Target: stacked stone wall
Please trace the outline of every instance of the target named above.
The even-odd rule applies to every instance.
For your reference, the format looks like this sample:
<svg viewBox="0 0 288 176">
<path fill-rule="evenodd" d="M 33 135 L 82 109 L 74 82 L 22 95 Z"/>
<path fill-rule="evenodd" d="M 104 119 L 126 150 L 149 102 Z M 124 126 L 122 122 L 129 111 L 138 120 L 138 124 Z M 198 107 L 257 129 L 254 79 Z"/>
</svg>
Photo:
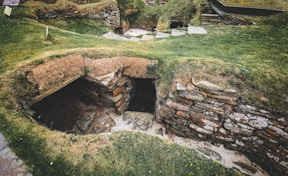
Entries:
<svg viewBox="0 0 288 176">
<path fill-rule="evenodd" d="M 165 123 L 168 129 L 179 136 L 208 141 L 216 145 L 222 144 L 227 148 L 243 152 L 260 165 L 272 175 L 288 174 L 288 118 L 277 116 L 266 110 L 260 109 L 248 104 L 241 102 L 239 98 L 239 93 L 233 89 L 224 89 L 219 86 L 207 81 L 200 81 L 198 82 L 192 81 L 184 86 L 178 81 L 175 86 L 175 91 L 171 91 L 167 97 L 162 97 L 158 95 L 157 105 L 156 109 L 157 111 L 156 115 L 159 122 Z"/>
<path fill-rule="evenodd" d="M 99 7 L 90 5 L 93 7 L 88 6 L 84 8 L 79 9 L 75 4 L 71 3 L 66 5 L 60 6 L 52 6 L 49 8 L 44 7 L 40 7 L 35 10 L 35 17 L 38 19 L 42 20 L 58 18 L 86 18 L 104 21 L 106 25 L 112 28 L 116 28 L 120 27 L 120 10 L 118 9 L 117 2 L 115 1 L 110 1 L 106 3 L 102 3 Z"/>
<path fill-rule="evenodd" d="M 85 77 L 85 79 L 93 83 L 93 87 L 86 87 L 86 89 L 82 91 L 83 95 L 88 98 L 90 102 L 93 102 L 101 107 L 106 107 L 110 108 L 113 107 L 117 113 L 123 113 L 123 111 L 127 110 L 131 97 L 133 82 L 129 77 L 123 76 L 122 72 L 113 72 L 106 75 L 95 77 L 88 77 L 90 76 Z"/>
</svg>

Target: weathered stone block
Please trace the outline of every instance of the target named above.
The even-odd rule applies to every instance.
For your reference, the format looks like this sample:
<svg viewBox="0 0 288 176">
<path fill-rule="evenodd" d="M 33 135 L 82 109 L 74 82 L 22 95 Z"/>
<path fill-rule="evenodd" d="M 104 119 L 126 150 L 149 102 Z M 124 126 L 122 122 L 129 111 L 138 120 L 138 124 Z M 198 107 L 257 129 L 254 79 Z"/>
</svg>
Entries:
<svg viewBox="0 0 288 176">
<path fill-rule="evenodd" d="M 224 89 L 215 84 L 212 83 L 208 81 L 200 81 L 196 83 L 195 84 L 193 79 L 192 78 L 192 83 L 197 87 L 202 89 L 216 91 L 223 91 Z"/>
<path fill-rule="evenodd" d="M 113 96 L 116 96 L 122 93 L 123 93 L 124 89 L 125 90 L 124 86 L 120 86 L 122 87 L 118 87 L 112 91 Z"/>
<path fill-rule="evenodd" d="M 176 85 L 176 90 L 179 91 L 186 91 L 186 87 L 182 85 L 182 84 L 177 82 Z"/>
<path fill-rule="evenodd" d="M 211 135 L 214 133 L 210 131 L 200 127 L 193 123 L 190 123 L 189 126 L 190 128 L 198 132 L 204 134 Z"/>
<path fill-rule="evenodd" d="M 181 97 L 183 97 L 189 100 L 199 101 L 203 101 L 204 99 L 203 95 L 199 93 L 191 93 L 187 91 L 178 91 L 178 95 Z"/>
<path fill-rule="evenodd" d="M 269 132 L 271 130 L 275 132 L 276 133 L 271 133 L 272 136 L 280 137 L 284 138 L 288 143 L 288 133 L 287 133 L 281 129 L 271 125 L 268 126 L 269 130 L 270 128 Z"/>
<path fill-rule="evenodd" d="M 179 103 L 183 105 L 190 106 L 191 106 L 195 103 L 191 100 L 189 100 L 185 98 L 178 96 L 177 96 L 173 98 L 173 101 L 177 103 Z"/>
<path fill-rule="evenodd" d="M 239 123 L 246 124 L 247 124 L 254 128 L 261 129 L 268 127 L 268 119 L 257 116 L 252 116 L 254 115 L 248 114 L 247 115 L 240 113 L 236 112 L 231 114 L 230 113 L 229 118 Z"/>
<path fill-rule="evenodd" d="M 253 131 L 249 129 L 244 129 L 235 124 L 234 122 L 230 121 L 229 121 L 226 119 L 223 126 L 224 126 L 224 128 L 234 133 L 240 134 L 246 136 L 251 136 L 253 133 Z"/>
<path fill-rule="evenodd" d="M 188 83 L 186 87 L 187 91 L 191 93 L 200 93 L 199 89 L 195 87 L 192 83 Z"/>
<path fill-rule="evenodd" d="M 123 96 L 119 101 L 115 103 L 116 108 L 118 108 L 122 106 L 125 102 L 129 102 L 130 98 L 129 94 L 127 94 Z"/>
<path fill-rule="evenodd" d="M 183 111 L 177 111 L 176 114 L 178 117 L 186 119 L 189 119 L 190 117 L 188 113 Z"/>
<path fill-rule="evenodd" d="M 121 94 L 120 94 L 116 96 L 112 96 L 107 94 L 102 94 L 103 97 L 109 100 L 114 103 L 118 102 L 122 97 L 123 99 L 123 95 Z"/>
<path fill-rule="evenodd" d="M 224 108 L 216 107 L 215 107 L 209 104 L 201 102 L 196 102 L 195 105 L 196 107 L 206 110 L 214 112 L 222 116 L 225 114 L 225 113 L 223 109 Z"/>
<path fill-rule="evenodd" d="M 173 108 L 177 110 L 186 111 L 188 112 L 189 111 L 189 107 L 184 105 L 178 104 L 180 103 L 175 103 L 169 98 L 167 98 L 166 103 L 168 107 Z"/>
</svg>

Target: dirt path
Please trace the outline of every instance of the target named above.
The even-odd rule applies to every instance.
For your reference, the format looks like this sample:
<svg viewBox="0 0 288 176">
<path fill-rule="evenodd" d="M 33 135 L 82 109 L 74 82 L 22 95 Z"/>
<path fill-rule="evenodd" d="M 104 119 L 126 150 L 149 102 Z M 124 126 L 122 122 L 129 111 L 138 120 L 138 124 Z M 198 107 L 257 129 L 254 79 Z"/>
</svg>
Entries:
<svg viewBox="0 0 288 176">
<path fill-rule="evenodd" d="M 2 134 L 0 132 L 0 175 L 3 176 L 32 176 L 31 172 L 30 174 L 27 168 L 24 164 L 23 161 L 18 158 L 10 149 L 6 140 Z"/>
</svg>

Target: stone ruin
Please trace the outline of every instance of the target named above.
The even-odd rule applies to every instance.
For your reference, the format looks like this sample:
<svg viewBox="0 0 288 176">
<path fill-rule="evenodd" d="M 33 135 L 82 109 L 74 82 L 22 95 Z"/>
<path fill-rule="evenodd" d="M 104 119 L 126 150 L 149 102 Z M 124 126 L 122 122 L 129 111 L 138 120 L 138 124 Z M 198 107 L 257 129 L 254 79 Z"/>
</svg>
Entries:
<svg viewBox="0 0 288 176">
<path fill-rule="evenodd" d="M 238 151 L 245 154 L 253 161 L 258 164 L 271 175 L 288 175 L 288 118 L 276 115 L 266 110 L 255 107 L 240 100 L 240 96 L 238 91 L 233 89 L 225 89 L 217 85 L 205 80 L 196 81 L 192 79 L 189 83 L 174 80 L 172 87 L 168 95 L 161 94 L 156 85 L 155 95 L 155 106 L 150 113 L 153 113 L 157 121 L 166 125 L 166 131 L 170 131 L 178 135 L 183 137 L 208 141 L 215 145 L 223 144 L 226 148 Z M 135 79 L 148 79 L 155 80 L 157 77 L 156 73 L 157 61 L 153 61 L 141 58 L 117 57 L 100 59 L 90 59 L 77 55 L 72 55 L 56 60 L 47 62 L 32 69 L 28 76 L 29 81 L 38 85 L 39 92 L 39 96 L 35 98 L 35 103 L 32 107 L 43 99 L 61 89 L 76 80 L 81 82 L 81 89 L 75 94 L 81 94 L 84 101 L 92 102 L 99 107 L 98 116 L 100 119 L 93 124 L 102 123 L 101 116 L 108 116 L 112 111 L 119 114 L 124 112 L 129 109 L 129 105 L 133 96 L 133 88 L 135 83 Z M 85 126 L 89 126 L 94 118 L 89 118 L 81 122 Z M 78 129 L 82 134 L 104 132 L 102 131 L 86 131 L 82 129 Z M 113 125 L 113 121 L 102 124 L 109 130 Z M 87 110 L 95 113 L 95 108 L 93 107 Z M 106 111 L 108 109 L 113 109 L 110 111 Z M 154 101 L 153 97 L 150 101 Z"/>
<path fill-rule="evenodd" d="M 33 118 L 51 129 L 59 130 L 71 133 L 82 134 L 109 132 L 115 124 L 112 118 L 122 113 L 127 110 L 154 113 L 155 101 L 155 87 L 153 82 L 156 77 L 156 72 L 157 61 L 151 61 L 147 59 L 123 57 L 119 57 L 99 59 L 92 60 L 78 55 L 74 55 L 45 63 L 31 70 L 28 76 L 30 81 L 37 85 L 39 92 L 39 96 L 35 98 L 31 107 L 36 113 Z"/>
</svg>

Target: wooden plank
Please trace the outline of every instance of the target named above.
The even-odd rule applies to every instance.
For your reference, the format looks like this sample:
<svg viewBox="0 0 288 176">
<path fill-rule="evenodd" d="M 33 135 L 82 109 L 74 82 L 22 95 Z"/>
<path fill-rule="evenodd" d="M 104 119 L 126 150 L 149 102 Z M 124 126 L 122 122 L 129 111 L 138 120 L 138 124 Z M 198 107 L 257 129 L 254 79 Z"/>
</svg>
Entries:
<svg viewBox="0 0 288 176">
<path fill-rule="evenodd" d="M 34 104 L 42 100 L 52 94 L 65 87 L 78 79 L 84 76 L 85 74 L 82 73 L 82 74 L 77 75 L 73 77 L 72 78 L 65 81 L 60 85 L 59 85 L 54 88 L 47 91 L 40 95 L 35 98 L 34 99 L 32 103 L 33 104 Z"/>
</svg>

